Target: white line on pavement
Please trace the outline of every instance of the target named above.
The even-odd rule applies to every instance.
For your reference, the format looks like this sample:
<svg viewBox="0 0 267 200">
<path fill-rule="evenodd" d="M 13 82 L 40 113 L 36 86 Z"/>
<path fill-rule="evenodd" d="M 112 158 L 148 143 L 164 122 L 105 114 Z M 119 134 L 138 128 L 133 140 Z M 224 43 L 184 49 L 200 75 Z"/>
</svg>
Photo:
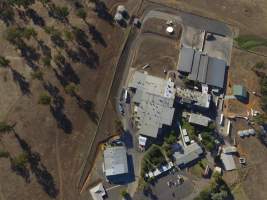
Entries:
<svg viewBox="0 0 267 200">
<path fill-rule="evenodd" d="M 121 185 L 115 185 L 117 186 L 113 186 L 111 187 L 106 189 L 106 191 L 109 191 L 118 187 L 123 186 Z"/>
</svg>

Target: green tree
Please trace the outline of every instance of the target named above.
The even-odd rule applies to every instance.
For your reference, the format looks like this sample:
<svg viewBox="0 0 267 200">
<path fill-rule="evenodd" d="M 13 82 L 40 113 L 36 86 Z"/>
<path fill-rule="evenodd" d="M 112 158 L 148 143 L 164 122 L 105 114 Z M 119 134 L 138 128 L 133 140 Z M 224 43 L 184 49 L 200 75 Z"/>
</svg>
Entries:
<svg viewBox="0 0 267 200">
<path fill-rule="evenodd" d="M 7 1 L 10 5 L 15 6 L 27 8 L 34 3 L 34 0 L 7 0 Z"/>
<path fill-rule="evenodd" d="M 30 27 L 28 28 L 24 28 L 22 34 L 23 37 L 29 40 L 31 38 L 36 38 L 37 37 L 37 33 L 34 28 Z"/>
<path fill-rule="evenodd" d="M 51 58 L 47 56 L 43 58 L 42 59 L 43 65 L 46 67 L 50 67 L 51 65 Z"/>
<path fill-rule="evenodd" d="M 54 60 L 57 64 L 61 64 L 65 63 L 65 58 L 60 52 L 56 54 L 54 58 Z"/>
<path fill-rule="evenodd" d="M 3 122 L 0 122 L 0 132 L 3 132 L 1 133 L 5 132 L 9 132 L 13 130 L 13 127 L 5 122 L 1 121 Z"/>
<path fill-rule="evenodd" d="M 38 103 L 44 105 L 49 105 L 51 102 L 51 96 L 44 92 L 45 93 L 42 93 L 39 97 Z"/>
<path fill-rule="evenodd" d="M 52 16 L 53 17 L 60 20 L 66 20 L 67 16 L 69 15 L 69 11 L 68 7 L 64 6 L 63 7 L 57 6 L 54 4 L 53 3 L 50 7 L 50 12 Z"/>
<path fill-rule="evenodd" d="M 85 10 L 86 9 L 81 8 L 77 10 L 76 15 L 82 19 L 85 20 L 87 16 L 87 14 Z"/>
<path fill-rule="evenodd" d="M 28 155 L 29 154 L 23 153 L 19 155 L 18 156 L 11 159 L 11 161 L 12 165 L 13 165 L 18 168 L 25 168 L 28 161 Z"/>
<path fill-rule="evenodd" d="M 14 17 L 15 15 L 13 10 L 12 7 L 8 6 L 7 4 L 3 4 L 2 7 L 0 6 L 1 7 L 0 10 L 0 19 L 7 23 L 8 25 L 9 23 L 14 21 Z"/>
<path fill-rule="evenodd" d="M 0 150 L 0 158 L 8 158 L 9 156 L 9 152 L 2 150 Z"/>
<path fill-rule="evenodd" d="M 7 67 L 9 65 L 10 61 L 4 57 L 2 56 L 0 56 L 0 67 Z"/>
<path fill-rule="evenodd" d="M 69 95 L 74 95 L 77 89 L 77 88 L 76 84 L 72 83 L 70 83 L 66 85 L 65 88 L 66 93 L 71 94 Z"/>
<path fill-rule="evenodd" d="M 64 39 L 68 41 L 73 41 L 74 37 L 73 33 L 71 31 L 65 30 L 64 33 Z"/>
<path fill-rule="evenodd" d="M 121 193 L 120 193 L 123 198 L 126 198 L 128 196 L 128 192 L 126 190 L 122 190 Z"/>
<path fill-rule="evenodd" d="M 31 75 L 33 79 L 35 79 L 42 80 L 43 78 L 43 72 L 39 70 L 37 70 L 33 72 L 32 71 Z"/>
</svg>

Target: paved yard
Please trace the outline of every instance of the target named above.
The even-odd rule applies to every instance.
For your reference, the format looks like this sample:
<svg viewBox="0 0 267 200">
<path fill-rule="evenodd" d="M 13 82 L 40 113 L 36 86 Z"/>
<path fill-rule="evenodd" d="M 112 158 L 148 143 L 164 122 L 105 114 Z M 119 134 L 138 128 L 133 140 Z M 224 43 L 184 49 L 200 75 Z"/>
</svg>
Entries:
<svg viewBox="0 0 267 200">
<path fill-rule="evenodd" d="M 157 200 L 173 200 L 182 199 L 187 197 L 193 193 L 194 193 L 194 182 L 185 176 L 183 176 L 184 178 L 184 183 L 176 186 L 172 184 L 173 185 L 169 187 L 167 183 L 169 181 L 174 182 L 172 183 L 177 182 L 177 175 L 182 173 L 180 172 L 175 172 L 177 173 L 167 175 L 159 179 L 158 180 L 155 184 L 155 185 L 151 187 L 152 191 L 152 195 L 145 196 L 142 192 L 137 193 L 134 198 L 136 200 L 146 200 L 150 199 Z"/>
</svg>

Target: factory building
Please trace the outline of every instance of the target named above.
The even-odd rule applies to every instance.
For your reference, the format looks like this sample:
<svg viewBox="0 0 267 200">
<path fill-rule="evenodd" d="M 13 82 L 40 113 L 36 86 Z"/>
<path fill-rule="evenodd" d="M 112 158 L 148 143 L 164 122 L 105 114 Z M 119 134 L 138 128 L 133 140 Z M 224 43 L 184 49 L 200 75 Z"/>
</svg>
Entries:
<svg viewBox="0 0 267 200">
<path fill-rule="evenodd" d="M 175 97 L 175 93 L 174 84 L 171 80 L 167 80 L 136 71 L 133 75 L 128 86 L 135 92 L 132 98 L 133 108 L 134 112 L 133 113 L 134 121 L 140 135 L 151 138 L 156 138 L 161 131 L 164 126 L 171 126 L 175 109 L 173 107 Z"/>
<path fill-rule="evenodd" d="M 223 88 L 225 83 L 226 67 L 227 65 L 225 61 L 220 59 L 211 57 L 199 51 L 186 47 L 183 46 L 180 50 L 178 65 L 178 71 L 179 71 L 188 75 L 188 79 L 193 81 L 197 81 L 203 84 L 206 84 L 212 87 L 217 88 Z"/>
</svg>

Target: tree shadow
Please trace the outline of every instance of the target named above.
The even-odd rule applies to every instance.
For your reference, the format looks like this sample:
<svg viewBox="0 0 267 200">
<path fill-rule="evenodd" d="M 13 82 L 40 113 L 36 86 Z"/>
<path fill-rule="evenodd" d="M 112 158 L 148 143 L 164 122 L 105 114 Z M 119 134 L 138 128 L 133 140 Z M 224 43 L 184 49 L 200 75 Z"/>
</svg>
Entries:
<svg viewBox="0 0 267 200">
<path fill-rule="evenodd" d="M 36 52 L 36 51 L 33 47 L 26 45 L 24 41 L 20 41 L 22 42 L 18 45 L 18 49 L 19 48 L 21 52 L 21 56 L 25 59 L 28 65 L 34 70 L 35 70 L 39 67 L 34 63 L 34 61 L 38 61 L 40 57 L 40 54 Z"/>
<path fill-rule="evenodd" d="M 14 69 L 11 68 L 11 71 L 13 76 L 13 80 L 18 83 L 19 86 L 21 91 L 25 96 L 25 94 L 27 95 L 31 94 L 31 92 L 29 86 L 29 82 L 25 79 L 26 78 Z"/>
<path fill-rule="evenodd" d="M 73 30 L 76 42 L 81 46 L 87 49 L 90 49 L 92 46 L 88 40 L 89 40 L 87 34 L 86 35 L 85 31 L 84 31 L 79 28 L 73 27 Z"/>
<path fill-rule="evenodd" d="M 13 10 L 11 6 L 10 6 L 5 2 L 0 2 L 0 20 L 1 20 L 7 25 L 5 26 L 9 26 L 13 24 L 15 20 L 14 19 L 14 15 L 15 15 Z"/>
<path fill-rule="evenodd" d="M 30 173 L 26 166 L 22 166 L 14 165 L 14 163 L 11 157 L 10 159 L 11 166 L 11 170 L 12 170 L 18 175 L 24 178 L 24 179 L 26 183 L 30 183 Z"/>
<path fill-rule="evenodd" d="M 54 45 L 60 48 L 64 48 L 66 45 L 64 41 L 61 37 L 61 36 L 57 34 L 52 34 L 50 38 Z"/>
<path fill-rule="evenodd" d="M 53 104 L 55 104 L 50 106 L 50 110 L 57 123 L 58 127 L 62 129 L 66 134 L 71 134 L 72 132 L 73 126 L 71 121 L 70 120 L 63 111 L 63 106 L 62 101 L 57 101 L 61 99 L 58 99 L 53 102 Z"/>
<path fill-rule="evenodd" d="M 53 97 L 53 101 L 51 106 L 50 104 L 50 110 L 52 114 L 56 121 L 59 128 L 63 129 L 64 132 L 68 134 L 72 133 L 73 126 L 71 121 L 70 120 L 66 115 L 64 112 L 64 107 L 65 101 L 63 97 L 59 95 L 59 89 L 55 86 L 50 83 L 51 82 L 47 82 L 43 84 L 44 89 Z"/>
<path fill-rule="evenodd" d="M 38 44 L 44 56 L 51 58 L 52 56 L 51 52 L 51 48 L 47 46 L 44 42 L 45 41 L 40 40 L 39 39 Z"/>
<path fill-rule="evenodd" d="M 14 131 L 15 136 L 24 152 L 27 153 L 28 157 L 28 162 L 29 162 L 32 173 L 34 174 L 36 178 L 38 183 L 42 186 L 43 189 L 50 197 L 55 198 L 58 194 L 58 190 L 56 187 L 53 176 L 49 173 L 45 166 L 43 165 L 41 161 L 40 154 L 32 151 L 30 145 L 23 139 Z"/>
<path fill-rule="evenodd" d="M 99 64 L 99 57 L 97 53 L 95 52 L 93 51 L 95 50 L 90 49 L 86 51 L 84 49 L 80 48 L 78 48 L 78 53 L 80 60 L 81 63 L 86 65 L 90 68 L 92 69 L 96 69 L 96 68 Z"/>
<path fill-rule="evenodd" d="M 26 15 L 27 16 L 32 20 L 34 24 L 39 26 L 43 27 L 45 26 L 45 22 L 43 18 L 34 10 L 30 8 L 28 9 L 27 9 L 25 13 Z"/>
<path fill-rule="evenodd" d="M 98 123 L 99 119 L 98 115 L 97 114 L 94 110 L 94 104 L 93 102 L 89 100 L 85 100 L 78 95 L 76 94 L 74 94 L 74 96 L 76 99 L 78 105 L 81 109 L 85 111 L 91 120 L 96 124 Z"/>
<path fill-rule="evenodd" d="M 59 66 L 59 68 L 62 74 L 62 78 L 63 76 L 64 78 L 65 79 L 67 83 L 72 82 L 76 84 L 79 84 L 80 83 L 80 79 L 79 77 L 73 69 L 71 65 L 69 64 L 71 63 L 64 63 L 63 65 Z"/>
<path fill-rule="evenodd" d="M 72 61 L 76 63 L 80 61 L 80 59 L 79 54 L 75 51 L 69 48 L 65 50 L 67 51 L 66 52 L 69 57 Z"/>
<path fill-rule="evenodd" d="M 109 22 L 109 24 L 113 25 L 113 18 L 111 14 L 110 14 L 106 5 L 103 1 L 97 0 L 91 0 L 95 3 L 95 7 L 94 11 L 97 13 L 98 17 L 99 17 L 108 22 Z"/>
<path fill-rule="evenodd" d="M 89 25 L 89 31 L 92 36 L 93 41 L 95 41 L 95 42 L 100 44 L 104 47 L 107 47 L 107 45 L 101 33 L 101 32 L 98 31 L 95 26 L 91 25 Z"/>
</svg>

